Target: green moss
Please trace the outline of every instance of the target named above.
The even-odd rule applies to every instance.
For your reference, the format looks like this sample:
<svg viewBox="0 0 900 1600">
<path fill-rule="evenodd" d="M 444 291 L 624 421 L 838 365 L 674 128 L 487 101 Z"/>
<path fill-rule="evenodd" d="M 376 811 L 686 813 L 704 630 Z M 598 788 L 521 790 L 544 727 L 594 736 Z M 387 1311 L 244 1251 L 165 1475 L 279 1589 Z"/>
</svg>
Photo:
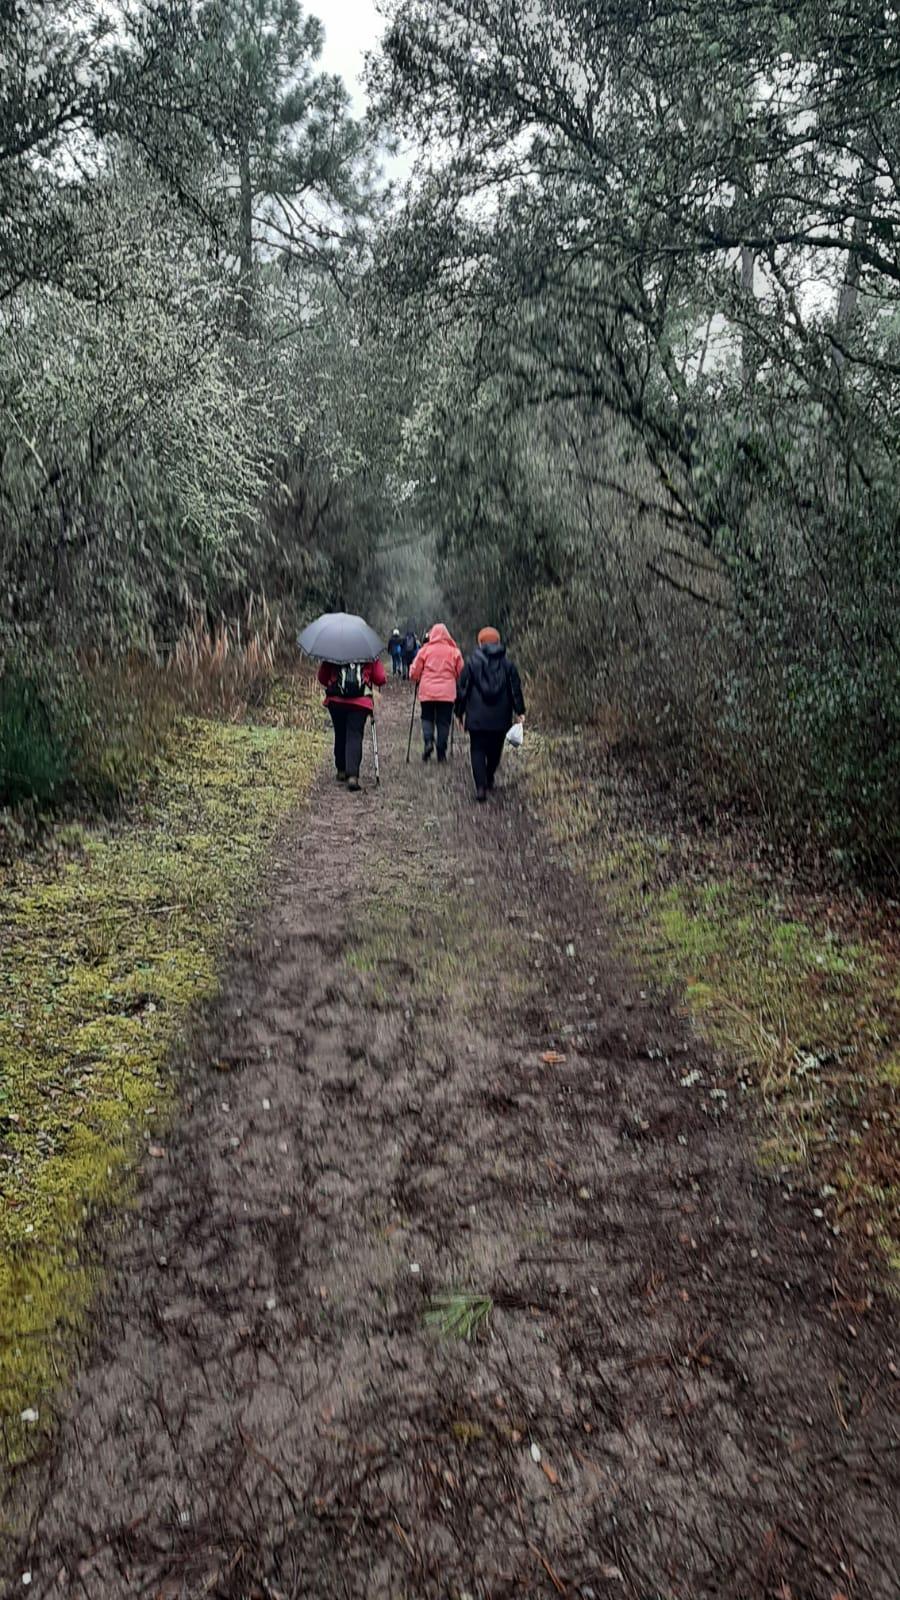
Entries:
<svg viewBox="0 0 900 1600">
<path fill-rule="evenodd" d="M 0 931 L 0 1411 L 13 1455 L 26 1444 L 17 1418 L 27 1406 L 45 1414 L 47 1397 L 65 1372 L 73 1328 L 79 1327 L 93 1290 L 92 1268 L 79 1252 L 84 1221 L 96 1208 L 126 1199 L 146 1129 L 161 1125 L 174 1095 L 167 1063 L 188 1011 L 213 995 L 222 941 L 279 821 L 307 793 L 324 745 L 321 736 L 290 727 L 258 727 L 193 720 L 182 725 L 160 775 L 129 823 L 108 830 L 82 830 L 57 842 L 77 846 L 79 856 L 56 869 L 28 864 L 5 876 Z"/>
<path fill-rule="evenodd" d="M 784 916 L 784 907 L 746 873 L 721 874 L 694 842 L 642 833 L 636 821 L 624 826 L 619 818 L 641 814 L 633 796 L 613 795 L 609 774 L 587 775 L 559 741 L 552 765 L 547 747 L 539 746 L 528 779 L 554 839 L 589 880 L 599 884 L 618 917 L 622 942 L 641 970 L 650 972 L 664 987 L 679 989 L 698 1030 L 755 1079 L 764 1095 L 769 1127 L 760 1156 L 767 1167 L 806 1166 L 815 1178 L 834 1186 L 836 1161 L 846 1152 L 851 1174 L 841 1205 L 859 1214 L 868 1234 L 880 1240 L 888 1258 L 897 1254 L 897 1185 L 890 1158 L 890 1127 L 896 1128 L 896 1091 L 900 1077 L 896 1045 L 900 993 L 896 964 L 876 942 L 842 938 L 820 920 L 815 902 L 808 901 L 809 915 Z M 875 1152 L 883 1183 L 863 1182 L 856 1170 L 865 1130 L 876 1121 L 886 1135 Z"/>
<path fill-rule="evenodd" d="M 459 1009 L 478 1012 L 488 995 L 496 998 L 498 984 L 502 981 L 507 997 L 524 989 L 520 942 L 509 929 L 499 929 L 482 915 L 474 895 L 467 896 L 455 886 L 445 894 L 436 891 L 434 881 L 408 867 L 404 877 L 390 882 L 375 862 L 372 892 L 356 915 L 352 947 L 345 958 L 353 970 L 368 980 L 373 997 L 384 1003 L 396 989 L 397 964 L 414 964 L 416 994 L 439 1003 L 452 991 Z M 416 914 L 416 905 L 427 906 L 427 910 Z"/>
</svg>

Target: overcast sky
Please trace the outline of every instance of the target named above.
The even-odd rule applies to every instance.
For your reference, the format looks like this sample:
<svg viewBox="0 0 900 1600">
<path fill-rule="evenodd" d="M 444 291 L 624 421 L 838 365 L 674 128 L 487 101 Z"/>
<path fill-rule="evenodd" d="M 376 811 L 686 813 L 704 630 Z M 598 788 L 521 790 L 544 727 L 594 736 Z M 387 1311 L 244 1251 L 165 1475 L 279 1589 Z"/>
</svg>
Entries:
<svg viewBox="0 0 900 1600">
<path fill-rule="evenodd" d="M 377 14 L 375 0 L 306 0 L 305 11 L 320 18 L 326 34 L 321 66 L 326 70 L 340 74 L 353 98 L 356 115 L 365 108 L 365 97 L 360 75 L 363 69 L 365 52 L 375 46 L 384 28 L 384 19 Z"/>
</svg>

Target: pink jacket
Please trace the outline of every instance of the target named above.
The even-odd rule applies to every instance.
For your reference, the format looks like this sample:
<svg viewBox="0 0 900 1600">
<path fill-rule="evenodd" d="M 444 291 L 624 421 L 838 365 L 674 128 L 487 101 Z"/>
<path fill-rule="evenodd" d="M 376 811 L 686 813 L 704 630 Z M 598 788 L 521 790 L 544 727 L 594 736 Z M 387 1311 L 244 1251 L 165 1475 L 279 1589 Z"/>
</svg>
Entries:
<svg viewBox="0 0 900 1600">
<path fill-rule="evenodd" d="M 415 658 L 410 669 L 410 677 L 419 684 L 419 698 L 423 703 L 440 702 L 455 702 L 458 681 L 464 666 L 463 657 L 445 625 L 437 623 L 430 629 L 428 643 L 422 646 Z"/>
</svg>

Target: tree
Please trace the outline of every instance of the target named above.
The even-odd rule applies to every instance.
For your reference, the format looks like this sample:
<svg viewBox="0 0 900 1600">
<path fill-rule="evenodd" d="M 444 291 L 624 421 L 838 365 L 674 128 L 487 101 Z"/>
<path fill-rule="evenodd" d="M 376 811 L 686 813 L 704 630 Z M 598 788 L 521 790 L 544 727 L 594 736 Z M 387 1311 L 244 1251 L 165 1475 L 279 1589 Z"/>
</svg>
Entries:
<svg viewBox="0 0 900 1600">
<path fill-rule="evenodd" d="M 306 263 L 333 263 L 335 246 L 341 239 L 346 217 L 360 207 L 366 195 L 366 134 L 348 114 L 349 96 L 338 78 L 314 71 L 324 38 L 320 22 L 303 14 L 296 0 L 204 0 L 199 15 L 203 70 L 215 88 L 216 102 L 208 105 L 210 132 L 236 186 L 241 331 L 247 334 L 251 325 L 256 256 L 261 247 L 268 257 L 281 250 Z"/>
<path fill-rule="evenodd" d="M 722 619 L 706 629 L 711 735 L 728 703 L 735 751 L 754 749 L 793 803 L 808 782 L 808 804 L 851 833 L 890 836 L 897 791 L 883 776 L 900 755 L 898 543 L 900 200 L 892 154 L 900 132 L 897 38 L 881 6 L 860 0 L 794 6 L 623 3 L 619 0 L 549 0 L 525 9 L 496 0 L 397 0 L 376 80 L 384 105 L 422 148 L 418 187 L 384 242 L 384 274 L 437 321 L 471 319 L 471 402 L 503 378 L 509 430 L 530 413 L 545 416 L 536 434 L 561 452 L 567 429 L 610 437 L 617 448 L 587 456 L 642 562 L 629 565 L 631 599 L 650 579 L 668 595 L 669 615 Z M 473 439 L 463 455 L 472 499 L 489 504 L 490 476 Z M 517 562 L 495 565 L 500 605 Z M 667 654 L 667 612 L 647 649 Z M 692 682 L 695 662 L 681 654 L 681 678 Z"/>
</svg>

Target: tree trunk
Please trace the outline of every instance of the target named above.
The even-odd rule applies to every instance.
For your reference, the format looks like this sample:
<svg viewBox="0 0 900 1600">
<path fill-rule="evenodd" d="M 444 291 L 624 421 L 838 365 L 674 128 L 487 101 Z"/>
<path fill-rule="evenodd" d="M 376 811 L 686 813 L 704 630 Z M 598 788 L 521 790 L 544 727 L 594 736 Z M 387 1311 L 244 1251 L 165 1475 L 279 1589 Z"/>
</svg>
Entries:
<svg viewBox="0 0 900 1600">
<path fill-rule="evenodd" d="M 239 223 L 239 265 L 240 277 L 238 319 L 239 330 L 244 337 L 249 336 L 252 311 L 253 270 L 252 195 L 249 144 L 244 144 L 241 148 L 239 159 L 240 208 Z"/>
<path fill-rule="evenodd" d="M 740 284 L 742 300 L 748 307 L 752 307 L 754 299 L 755 260 L 754 251 L 742 244 L 740 256 Z M 752 330 L 745 326 L 741 338 L 741 375 L 742 387 L 746 391 L 752 388 L 755 381 L 756 364 L 752 346 L 753 336 Z"/>
<path fill-rule="evenodd" d="M 875 195 L 876 175 L 876 150 L 873 138 L 870 134 L 865 143 L 862 159 L 858 212 L 853 221 L 844 277 L 839 291 L 835 317 L 836 336 L 831 345 L 832 358 L 836 371 L 842 371 L 846 357 L 839 344 L 850 330 L 857 311 L 861 273 L 860 251 L 868 236 Z"/>
</svg>

